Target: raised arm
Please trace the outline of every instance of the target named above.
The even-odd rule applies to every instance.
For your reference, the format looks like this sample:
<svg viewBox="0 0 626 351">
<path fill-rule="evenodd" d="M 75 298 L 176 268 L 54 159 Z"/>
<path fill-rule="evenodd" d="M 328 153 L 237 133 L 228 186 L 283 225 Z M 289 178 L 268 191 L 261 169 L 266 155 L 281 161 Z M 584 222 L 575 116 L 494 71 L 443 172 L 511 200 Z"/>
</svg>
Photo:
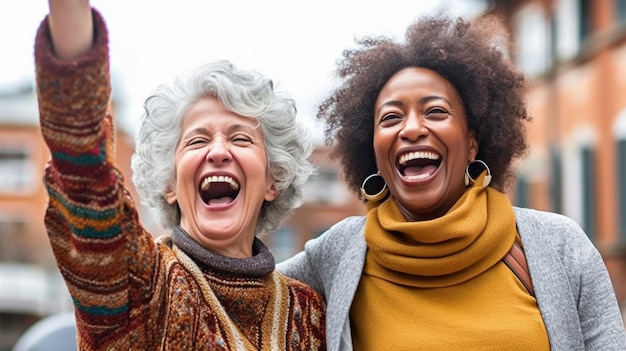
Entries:
<svg viewBox="0 0 626 351">
<path fill-rule="evenodd" d="M 45 181 L 49 203 L 45 218 L 46 227 L 52 249 L 74 303 L 79 341 L 90 350 L 129 349 L 111 344 L 138 338 L 130 330 L 146 330 L 159 328 L 155 324 L 143 323 L 143 319 L 155 316 L 151 309 L 162 305 L 160 298 L 165 295 L 154 292 L 155 271 L 159 266 L 158 251 L 151 235 L 141 226 L 134 203 L 125 189 L 122 175 L 115 166 L 115 131 L 110 107 L 111 87 L 109 68 L 108 33 L 104 19 L 98 11 L 89 7 L 87 0 L 49 0 L 50 14 L 40 23 L 35 40 L 35 66 L 41 133 L 51 153 L 51 159 L 45 171 Z"/>
<path fill-rule="evenodd" d="M 75 59 L 88 52 L 93 44 L 93 37 L 94 35 L 92 13 L 89 0 L 49 0 L 49 24 L 53 48 L 55 54 L 60 60 L 67 61 Z"/>
</svg>

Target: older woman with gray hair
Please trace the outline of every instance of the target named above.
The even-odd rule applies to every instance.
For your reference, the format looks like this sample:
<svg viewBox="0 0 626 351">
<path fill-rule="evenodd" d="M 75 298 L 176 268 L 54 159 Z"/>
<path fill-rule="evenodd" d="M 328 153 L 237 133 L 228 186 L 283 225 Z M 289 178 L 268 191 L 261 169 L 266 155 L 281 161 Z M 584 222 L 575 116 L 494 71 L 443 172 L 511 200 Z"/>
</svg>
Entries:
<svg viewBox="0 0 626 351">
<path fill-rule="evenodd" d="M 321 296 L 308 286 L 277 273 L 273 255 L 258 237 L 274 230 L 302 198 L 302 187 L 313 167 L 306 161 L 311 149 L 305 129 L 297 121 L 294 101 L 274 89 L 272 81 L 255 72 L 241 70 L 225 60 L 207 64 L 159 87 L 146 101 L 136 152 L 132 160 L 134 182 L 144 202 L 172 233 L 155 239 L 141 224 L 133 201 L 123 186 L 123 177 L 115 167 L 113 120 L 109 111 L 110 85 L 107 29 L 101 14 L 90 7 L 88 0 L 49 0 L 50 14 L 42 23 L 36 36 L 35 53 L 41 130 L 52 156 L 44 177 L 50 199 L 45 221 L 53 251 L 74 302 L 79 350 L 196 350 L 325 350 L 325 304 Z"/>
<path fill-rule="evenodd" d="M 307 130 L 295 121 L 296 109 L 293 100 L 274 91 L 272 81 L 253 71 L 248 72 L 238 71 L 229 61 L 218 61 L 200 67 L 177 78 L 173 83 L 159 87 L 155 93 L 146 100 L 145 107 L 146 113 L 140 131 L 138 144 L 133 159 L 133 181 L 142 199 L 160 220 L 163 227 L 174 228 L 180 221 L 180 208 L 175 204 L 168 203 L 164 196 L 167 185 L 174 181 L 175 163 L 175 147 L 180 140 L 183 119 L 187 110 L 198 100 L 208 95 L 215 96 L 228 110 L 255 120 L 262 135 L 268 161 L 267 168 L 278 194 L 275 200 L 263 202 L 257 228 L 257 235 L 263 235 L 275 230 L 292 209 L 300 205 L 303 197 L 302 187 L 313 169 L 307 159 L 310 152 Z"/>
</svg>

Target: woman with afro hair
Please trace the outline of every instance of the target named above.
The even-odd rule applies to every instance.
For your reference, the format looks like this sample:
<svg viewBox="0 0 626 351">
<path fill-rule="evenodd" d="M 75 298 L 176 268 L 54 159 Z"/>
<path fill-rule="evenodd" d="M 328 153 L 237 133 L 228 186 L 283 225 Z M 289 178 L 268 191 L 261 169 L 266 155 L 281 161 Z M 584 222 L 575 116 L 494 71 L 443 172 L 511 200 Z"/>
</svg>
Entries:
<svg viewBox="0 0 626 351">
<path fill-rule="evenodd" d="M 346 50 L 337 72 L 343 83 L 320 105 L 318 117 L 326 122 L 326 140 L 341 163 L 349 188 L 361 196 L 368 210 L 365 216 L 348 217 L 305 245 L 305 250 L 277 267 L 285 274 L 306 282 L 325 295 L 327 302 L 327 349 L 331 350 L 626 350 L 626 335 L 611 282 L 602 258 L 580 227 L 572 220 L 561 215 L 512 206 L 505 192 L 515 177 L 514 164 L 527 153 L 526 124 L 530 121 L 525 102 L 527 79 L 508 59 L 509 42 L 499 17 L 484 16 L 471 21 L 441 13 L 421 17 L 408 28 L 403 43 L 384 37 L 363 38 L 356 49 Z"/>
</svg>

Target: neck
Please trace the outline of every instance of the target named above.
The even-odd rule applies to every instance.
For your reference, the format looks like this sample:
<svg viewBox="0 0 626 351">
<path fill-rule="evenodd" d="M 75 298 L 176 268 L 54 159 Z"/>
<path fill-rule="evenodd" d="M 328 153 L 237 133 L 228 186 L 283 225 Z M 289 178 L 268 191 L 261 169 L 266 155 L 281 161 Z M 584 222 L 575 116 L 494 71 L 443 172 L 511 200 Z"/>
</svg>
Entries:
<svg viewBox="0 0 626 351">
<path fill-rule="evenodd" d="M 238 258 L 222 255 L 218 252 L 210 250 L 200 244 L 191 237 L 185 230 L 180 227 L 175 227 L 172 233 L 172 243 L 194 259 L 206 266 L 216 270 L 229 273 L 253 276 L 264 276 L 274 271 L 275 265 L 275 261 L 271 252 L 263 242 L 256 238 L 253 239 L 253 243 L 250 247 L 251 253 L 251 257 Z"/>
</svg>

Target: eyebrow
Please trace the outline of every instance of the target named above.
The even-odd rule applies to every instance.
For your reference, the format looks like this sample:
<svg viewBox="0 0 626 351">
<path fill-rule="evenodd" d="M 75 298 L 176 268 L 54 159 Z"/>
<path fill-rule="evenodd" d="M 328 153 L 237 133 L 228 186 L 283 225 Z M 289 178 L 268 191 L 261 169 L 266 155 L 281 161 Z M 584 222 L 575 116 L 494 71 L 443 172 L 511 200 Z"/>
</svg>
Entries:
<svg viewBox="0 0 626 351">
<path fill-rule="evenodd" d="M 445 102 L 450 106 L 453 106 L 451 102 L 446 98 L 442 96 L 427 96 L 425 97 L 424 97 L 419 100 L 422 103 L 426 103 L 435 100 L 441 100 Z"/>
<path fill-rule="evenodd" d="M 227 129 L 227 133 L 232 133 L 238 131 L 254 131 L 258 129 L 260 125 L 260 121 L 257 120 L 257 125 L 253 126 L 237 123 L 230 125 Z M 183 134 L 181 136 L 183 139 L 190 135 L 201 134 L 208 134 L 210 129 L 204 126 L 200 126 L 194 128 L 187 131 Z"/>
<path fill-rule="evenodd" d="M 260 121 L 258 120 L 257 119 L 257 124 L 254 126 L 252 126 L 244 124 L 239 123 L 233 124 L 227 128 L 228 132 L 230 132 L 242 130 L 256 130 L 258 129 L 260 125 Z"/>
<path fill-rule="evenodd" d="M 426 96 L 419 99 L 418 101 L 422 104 L 428 103 L 428 102 L 436 100 L 440 100 L 445 102 L 446 103 L 451 107 L 453 106 L 451 102 L 446 98 L 442 96 L 430 95 L 431 96 Z M 384 103 L 380 106 L 376 112 L 376 115 L 378 115 L 383 107 L 388 106 L 402 107 L 404 104 L 399 100 L 392 100 Z"/>
</svg>

